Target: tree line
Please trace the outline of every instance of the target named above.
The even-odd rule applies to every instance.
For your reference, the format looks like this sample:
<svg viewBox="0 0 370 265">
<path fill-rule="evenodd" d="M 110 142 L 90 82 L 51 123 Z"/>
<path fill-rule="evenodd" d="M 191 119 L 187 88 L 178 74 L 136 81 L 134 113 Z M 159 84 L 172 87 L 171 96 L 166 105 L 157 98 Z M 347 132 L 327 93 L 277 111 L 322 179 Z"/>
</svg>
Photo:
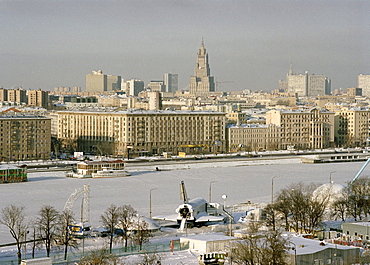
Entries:
<svg viewBox="0 0 370 265">
<path fill-rule="evenodd" d="M 4 225 L 8 228 L 11 235 L 14 238 L 17 249 L 17 255 L 18 263 L 21 264 L 22 254 L 22 246 L 28 243 L 32 243 L 32 258 L 35 258 L 35 248 L 45 247 L 46 255 L 49 258 L 54 246 L 57 250 L 64 249 L 64 260 L 67 260 L 68 250 L 71 248 L 78 249 L 78 239 L 70 227 L 76 224 L 72 211 L 64 210 L 61 212 L 57 211 L 53 206 L 47 205 L 42 206 L 38 212 L 36 218 L 32 220 L 27 220 L 24 206 L 9 205 L 2 209 L 0 213 L 0 223 Z M 108 235 L 107 238 L 109 242 L 109 255 L 100 255 L 100 258 L 104 258 L 115 259 L 111 254 L 114 240 L 122 240 L 126 249 L 130 240 L 135 244 L 139 245 L 141 250 L 143 244 L 147 243 L 151 235 L 147 222 L 141 219 L 136 210 L 130 205 L 117 206 L 113 204 L 100 215 L 100 221 L 105 228 Z M 96 255 L 96 251 L 91 255 Z M 82 261 L 87 259 L 85 256 Z"/>
</svg>

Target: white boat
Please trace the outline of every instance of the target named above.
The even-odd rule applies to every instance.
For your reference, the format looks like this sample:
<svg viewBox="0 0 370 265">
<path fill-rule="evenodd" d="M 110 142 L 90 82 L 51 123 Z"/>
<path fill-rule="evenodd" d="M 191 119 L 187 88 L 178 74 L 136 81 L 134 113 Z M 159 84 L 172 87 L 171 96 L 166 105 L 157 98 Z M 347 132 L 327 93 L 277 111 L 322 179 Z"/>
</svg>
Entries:
<svg viewBox="0 0 370 265">
<path fill-rule="evenodd" d="M 97 171 L 96 173 L 92 173 L 92 178 L 102 178 L 117 177 L 121 177 L 130 176 L 130 174 L 124 170 L 122 169 L 115 169 L 108 167 L 103 167 L 102 170 Z"/>
</svg>

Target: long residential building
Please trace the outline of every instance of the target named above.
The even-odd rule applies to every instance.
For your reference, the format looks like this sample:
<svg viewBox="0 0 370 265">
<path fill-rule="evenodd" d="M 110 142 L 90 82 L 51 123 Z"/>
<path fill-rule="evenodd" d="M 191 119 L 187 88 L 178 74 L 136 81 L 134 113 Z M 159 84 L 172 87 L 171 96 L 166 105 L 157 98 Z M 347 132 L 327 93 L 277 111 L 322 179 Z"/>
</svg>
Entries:
<svg viewBox="0 0 370 265">
<path fill-rule="evenodd" d="M 11 116 L 4 115 L 0 117 L 0 161 L 32 160 L 30 159 L 50 159 L 51 141 L 51 119 L 49 118 L 38 116 Z"/>
<path fill-rule="evenodd" d="M 268 125 L 273 124 L 281 127 L 281 149 L 287 149 L 290 145 L 297 149 L 318 149 L 334 147 L 334 117 L 335 113 L 324 109 L 320 110 L 319 108 L 314 108 L 304 111 L 293 111 L 271 110 L 266 113 L 266 124 Z"/>
<path fill-rule="evenodd" d="M 113 111 L 109 112 L 99 111 L 82 111 L 78 112 L 72 111 L 62 111 L 58 112 L 58 139 L 61 141 L 64 148 L 70 151 L 76 151 L 97 152 L 114 155 L 145 154 L 145 153 L 158 154 L 165 152 L 171 152 L 175 154 L 179 152 L 185 152 L 191 154 L 225 152 L 226 142 L 225 132 L 226 118 L 225 113 L 220 112 L 202 111 L 149 111 L 129 110 L 127 111 Z"/>
<path fill-rule="evenodd" d="M 280 127 L 273 124 L 268 125 L 262 124 L 238 124 L 236 125 L 228 125 L 226 131 L 228 147 L 228 152 L 237 152 L 241 151 L 248 152 L 254 151 L 273 150 L 277 150 L 281 148 L 281 131 Z"/>
</svg>

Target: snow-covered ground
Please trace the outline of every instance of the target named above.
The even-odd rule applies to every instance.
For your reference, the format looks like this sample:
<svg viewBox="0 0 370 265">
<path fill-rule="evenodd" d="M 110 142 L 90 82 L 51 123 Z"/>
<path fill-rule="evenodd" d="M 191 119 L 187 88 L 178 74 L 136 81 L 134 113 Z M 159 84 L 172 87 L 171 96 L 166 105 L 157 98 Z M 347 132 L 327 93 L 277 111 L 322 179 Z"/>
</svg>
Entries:
<svg viewBox="0 0 370 265">
<path fill-rule="evenodd" d="M 74 179 L 65 177 L 65 172 L 58 171 L 42 172 L 35 172 L 28 175 L 29 181 L 24 183 L 0 184 L 1 209 L 8 205 L 12 204 L 25 207 L 28 219 L 33 219 L 42 205 L 53 205 L 57 210 L 62 211 L 69 196 L 78 188 L 86 184 L 90 184 L 90 211 L 91 223 L 93 227 L 100 226 L 99 219 L 101 213 L 112 204 L 119 205 L 131 204 L 142 216 L 149 216 L 149 195 L 152 188 L 152 210 L 153 216 L 158 215 L 173 214 L 180 202 L 179 187 L 180 181 L 184 180 L 189 198 L 202 197 L 208 199 L 210 186 L 212 181 L 212 201 L 224 203 L 221 196 L 227 194 L 226 205 L 232 205 L 249 201 L 253 203 L 265 203 L 271 201 L 271 194 L 272 178 L 279 175 L 279 178 L 274 178 L 274 193 L 292 183 L 300 182 L 309 183 L 325 183 L 329 182 L 330 173 L 334 182 L 345 185 L 353 178 L 362 166 L 364 162 L 314 164 L 302 164 L 298 158 L 284 158 L 276 160 L 230 161 L 215 162 L 211 160 L 208 162 L 183 164 L 174 162 L 170 165 L 162 165 L 158 167 L 164 171 L 155 171 L 156 163 L 150 164 L 147 168 L 131 165 L 126 169 L 133 175 L 129 177 L 102 179 Z M 14 242 L 5 226 L 0 225 L 0 244 Z M 81 202 L 77 201 L 74 208 L 75 216 L 79 217 Z M 363 175 L 368 175 L 370 168 L 364 170 Z"/>
</svg>

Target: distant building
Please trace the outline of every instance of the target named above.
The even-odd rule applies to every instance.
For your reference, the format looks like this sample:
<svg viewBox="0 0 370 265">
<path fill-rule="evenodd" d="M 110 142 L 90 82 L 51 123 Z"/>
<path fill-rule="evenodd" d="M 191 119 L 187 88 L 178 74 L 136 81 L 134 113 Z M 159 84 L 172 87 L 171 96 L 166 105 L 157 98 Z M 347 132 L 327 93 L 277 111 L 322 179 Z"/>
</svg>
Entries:
<svg viewBox="0 0 370 265">
<path fill-rule="evenodd" d="M 107 91 L 107 75 L 103 74 L 104 73 L 100 70 L 96 71 L 92 71 L 92 73 L 87 75 L 86 76 L 86 91 L 89 92 L 102 92 Z"/>
<path fill-rule="evenodd" d="M 0 118 L 0 161 L 13 161 L 37 159 L 50 159 L 51 141 L 51 119 L 49 118 L 38 116 L 12 116 L 2 115 Z"/>
<path fill-rule="evenodd" d="M 165 86 L 163 81 L 150 81 L 148 85 L 148 88 L 151 90 L 149 91 L 156 92 L 165 92 Z"/>
<path fill-rule="evenodd" d="M 196 65 L 194 69 L 194 76 L 191 76 L 189 85 L 190 93 L 196 96 L 205 96 L 209 95 L 209 92 L 215 92 L 215 86 L 214 77 L 210 75 L 210 69 L 208 59 L 208 55 L 205 48 L 203 40 L 201 46 L 197 55 Z"/>
<path fill-rule="evenodd" d="M 362 88 L 354 87 L 350 88 L 348 88 L 347 91 L 347 95 L 351 97 L 362 96 Z"/>
<path fill-rule="evenodd" d="M 138 96 L 139 92 L 143 91 L 144 89 L 144 82 L 141 80 L 136 79 L 126 80 L 126 94 L 130 96 Z"/>
<path fill-rule="evenodd" d="M 163 77 L 163 80 L 165 88 L 164 92 L 168 92 L 175 93 L 178 89 L 178 74 L 170 73 L 165 73 Z"/>
<path fill-rule="evenodd" d="M 121 76 L 113 75 L 107 75 L 107 91 L 117 91 L 121 90 Z"/>
<path fill-rule="evenodd" d="M 3 88 L 0 88 L 0 102 L 3 101 L 8 101 L 8 90 Z"/>
<path fill-rule="evenodd" d="M 10 102 L 21 103 L 27 103 L 27 94 L 26 90 L 24 90 L 20 88 L 16 89 L 9 89 L 7 93 L 8 97 L 8 101 Z"/>
<path fill-rule="evenodd" d="M 54 87 L 54 92 L 60 93 L 69 92 L 79 92 L 83 91 L 81 89 L 81 87 Z"/>
<path fill-rule="evenodd" d="M 149 103 L 149 110 L 161 110 L 162 108 L 162 102 L 161 93 L 159 92 L 147 92 Z"/>
<path fill-rule="evenodd" d="M 307 71 L 305 74 L 295 74 L 294 75 L 292 65 L 286 77 L 286 82 L 282 81 L 279 82 L 280 89 L 284 87 L 288 90 L 284 91 L 292 94 L 296 94 L 300 97 L 313 97 L 325 95 L 331 95 L 331 82 L 328 78 L 323 75 L 309 75 Z"/>
<path fill-rule="evenodd" d="M 49 95 L 47 91 L 44 91 L 40 89 L 36 90 L 28 90 L 27 94 L 28 100 L 28 105 L 35 106 L 36 106 L 47 109 L 48 108 L 49 100 Z"/>
<path fill-rule="evenodd" d="M 367 75 L 361 74 L 359 75 L 358 76 L 358 88 L 362 88 L 362 95 L 368 97 L 370 97 L 370 75 Z"/>
</svg>

